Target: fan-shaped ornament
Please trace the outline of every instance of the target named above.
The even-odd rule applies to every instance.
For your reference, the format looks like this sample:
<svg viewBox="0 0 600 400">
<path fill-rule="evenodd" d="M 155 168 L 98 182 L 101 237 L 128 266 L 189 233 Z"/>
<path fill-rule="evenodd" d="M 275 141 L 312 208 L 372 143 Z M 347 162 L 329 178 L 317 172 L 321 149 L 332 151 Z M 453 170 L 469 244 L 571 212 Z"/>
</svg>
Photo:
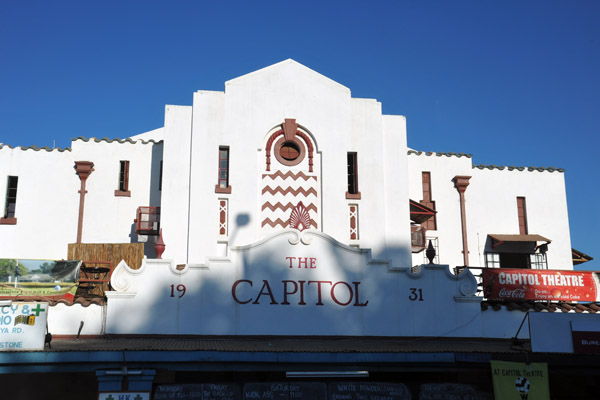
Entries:
<svg viewBox="0 0 600 400">
<path fill-rule="evenodd" d="M 289 227 L 297 229 L 300 231 L 302 231 L 309 228 L 311 224 L 311 220 L 309 212 L 305 207 L 301 201 L 294 208 L 291 213 L 289 221 Z"/>
</svg>

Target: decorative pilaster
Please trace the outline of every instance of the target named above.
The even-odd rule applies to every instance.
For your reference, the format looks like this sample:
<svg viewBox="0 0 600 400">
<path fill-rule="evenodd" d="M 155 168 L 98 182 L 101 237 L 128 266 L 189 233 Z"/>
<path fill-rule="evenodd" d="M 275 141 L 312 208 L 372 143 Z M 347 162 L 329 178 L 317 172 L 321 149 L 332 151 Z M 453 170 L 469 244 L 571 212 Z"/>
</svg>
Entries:
<svg viewBox="0 0 600 400">
<path fill-rule="evenodd" d="M 78 224 L 77 239 L 76 243 L 81 243 L 82 237 L 82 233 L 84 210 L 84 205 L 86 190 L 86 182 L 88 177 L 94 170 L 94 163 L 89 161 L 75 161 L 75 168 L 76 172 L 80 179 L 81 183 L 80 190 L 79 189 L 80 196 L 79 209 Z"/>
<path fill-rule="evenodd" d="M 455 176 L 453 180 L 457 189 L 459 193 L 460 199 L 461 214 L 462 230 L 463 252 L 464 266 L 469 266 L 468 257 L 468 247 L 467 228 L 466 219 L 465 198 L 464 194 L 469 183 L 471 176 Z"/>
</svg>

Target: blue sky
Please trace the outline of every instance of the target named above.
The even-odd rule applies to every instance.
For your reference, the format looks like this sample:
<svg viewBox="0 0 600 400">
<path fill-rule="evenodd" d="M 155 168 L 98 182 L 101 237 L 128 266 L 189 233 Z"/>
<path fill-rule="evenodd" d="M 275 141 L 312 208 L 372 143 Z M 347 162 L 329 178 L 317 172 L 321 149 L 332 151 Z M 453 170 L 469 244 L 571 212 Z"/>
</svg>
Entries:
<svg viewBox="0 0 600 400">
<path fill-rule="evenodd" d="M 565 170 L 573 247 L 597 258 L 585 267 L 600 271 L 599 223 L 600 181 L 598 148 L 600 144 L 600 0 L 486 1 L 214 1 L 35 1 L 4 1 L 0 3 L 0 142 L 14 146 L 70 146 L 70 138 L 79 136 L 122 138 L 163 126 L 164 104 L 191 104 L 193 90 L 223 90 L 225 81 L 290 57 L 351 89 L 354 97 L 375 98 L 382 102 L 384 113 L 407 115 L 409 146 L 418 150 L 472 153 L 475 164 L 559 167 Z"/>
</svg>

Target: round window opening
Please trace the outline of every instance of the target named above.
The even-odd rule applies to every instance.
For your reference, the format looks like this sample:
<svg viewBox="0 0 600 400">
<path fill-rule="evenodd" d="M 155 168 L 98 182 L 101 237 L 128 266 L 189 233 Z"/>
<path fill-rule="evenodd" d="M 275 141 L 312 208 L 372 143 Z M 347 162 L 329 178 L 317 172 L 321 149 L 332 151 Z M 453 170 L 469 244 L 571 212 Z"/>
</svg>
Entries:
<svg viewBox="0 0 600 400">
<path fill-rule="evenodd" d="M 273 152 L 276 158 L 280 163 L 286 166 L 294 166 L 300 164 L 303 160 L 305 156 L 306 152 L 305 147 L 301 141 L 296 138 L 290 140 L 286 140 L 285 138 L 281 138 L 275 143 Z"/>
<path fill-rule="evenodd" d="M 287 142 L 284 142 L 280 149 L 280 153 L 281 157 L 288 161 L 293 161 L 297 159 L 300 155 L 301 149 L 300 151 L 299 145 L 295 143 L 290 141 L 285 141 Z"/>
</svg>

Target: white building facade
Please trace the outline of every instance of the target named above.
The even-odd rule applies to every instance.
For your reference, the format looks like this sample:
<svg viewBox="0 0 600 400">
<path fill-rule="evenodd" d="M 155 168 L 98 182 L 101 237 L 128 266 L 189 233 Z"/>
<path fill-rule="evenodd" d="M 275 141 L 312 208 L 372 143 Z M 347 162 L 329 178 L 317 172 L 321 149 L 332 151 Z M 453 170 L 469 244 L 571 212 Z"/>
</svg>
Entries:
<svg viewBox="0 0 600 400">
<path fill-rule="evenodd" d="M 166 248 L 163 258 L 173 259 L 176 264 L 205 264 L 208 258 L 226 256 L 231 246 L 250 244 L 288 225 L 292 211 L 301 202 L 313 228 L 347 245 L 372 250 L 374 258 L 390 260 L 398 268 L 425 263 L 424 251 L 411 254 L 409 199 L 433 207 L 437 213 L 428 223 L 427 235 L 438 248 L 436 262 L 456 266 L 499 266 L 496 245 L 488 235 L 525 234 L 538 235 L 553 242 L 543 248 L 544 262 L 522 265 L 520 260 L 503 266 L 573 269 L 563 171 L 558 169 L 473 166 L 470 155 L 420 152 L 406 148 L 406 122 L 403 116 L 382 115 L 381 104 L 374 100 L 352 98 L 349 89 L 293 61 L 288 60 L 227 82 L 224 92 L 196 91 L 192 106 L 166 106 L 164 127 L 126 140 L 74 138 L 71 149 L 0 147 L 0 179 L 8 183 L 0 186 L 0 198 L 5 201 L 0 232 L 3 257 L 55 259 L 66 258 L 66 244 L 80 241 L 86 243 L 124 243 L 137 241 L 134 222 L 138 206 L 160 207 L 160 221 Z M 80 217 L 81 179 L 76 175 L 75 162 L 93 162 L 86 181 L 83 211 Z M 464 203 L 467 259 L 464 255 L 460 194 L 454 179 L 465 176 Z M 10 183 L 16 184 L 16 201 L 9 198 Z M 538 255 L 544 242 L 537 240 L 533 248 Z M 152 246 L 147 246 L 147 256 L 153 258 Z M 121 190 L 125 172 L 127 190 Z M 281 151 L 298 155 L 283 156 Z"/>
<path fill-rule="evenodd" d="M 356 353 L 296 353 L 293 345 L 281 355 L 265 341 L 263 351 L 192 350 L 189 361 L 179 348 L 171 353 L 165 341 L 149 349 L 127 342 L 116 352 L 94 344 L 65 344 L 69 357 L 57 355 L 48 365 L 49 370 L 64 363 L 95 372 L 101 387 L 118 373 L 97 372 L 120 364 L 140 368 L 150 392 L 155 371 L 209 370 L 217 380 L 222 368 L 244 376 L 246 364 L 258 371 L 280 362 L 292 369 L 314 364 L 323 369 L 380 366 L 385 373 L 427 362 L 448 373 L 470 362 L 489 367 L 490 354 L 522 353 L 512 348 L 511 338 L 531 341 L 541 352 L 574 351 L 569 332 L 571 322 L 596 323 L 592 314 L 562 315 L 560 325 L 565 334 L 548 345 L 543 334 L 554 322 L 540 314 L 529 322 L 526 311 L 493 310 L 484 301 L 475 275 L 478 268 L 507 268 L 553 270 L 573 270 L 563 169 L 473 165 L 470 154 L 426 153 L 408 148 L 405 116 L 384 115 L 379 101 L 352 97 L 349 89 L 294 61 L 287 60 L 226 82 L 224 92 L 195 91 L 192 106 L 166 105 L 164 127 L 125 139 L 75 138 L 70 149 L 0 147 L 0 195 L 4 207 L 0 222 L 0 259 L 67 259 L 68 244 L 146 243 L 139 269 L 120 261 L 110 276 L 110 289 L 99 303 L 49 304 L 48 329 L 54 336 L 123 337 L 138 336 L 232 338 L 359 338 Z M 427 338 L 435 349 L 437 339 L 467 339 L 467 344 L 443 343 L 439 351 L 406 349 L 365 350 L 359 343 L 364 338 Z M 0 352 L 0 362 L 15 363 L 5 374 L 28 370 L 38 357 L 4 357 Z M 500 344 L 484 356 L 471 352 L 472 339 L 484 347 L 493 339 Z M 477 371 L 467 383 L 477 386 L 488 374 Z M 483 398 L 489 398 L 490 382 L 482 384 Z M 419 377 L 424 384 L 434 376 L 425 374 Z M 179 382 L 176 378 L 161 377 L 162 382 Z"/>
</svg>

